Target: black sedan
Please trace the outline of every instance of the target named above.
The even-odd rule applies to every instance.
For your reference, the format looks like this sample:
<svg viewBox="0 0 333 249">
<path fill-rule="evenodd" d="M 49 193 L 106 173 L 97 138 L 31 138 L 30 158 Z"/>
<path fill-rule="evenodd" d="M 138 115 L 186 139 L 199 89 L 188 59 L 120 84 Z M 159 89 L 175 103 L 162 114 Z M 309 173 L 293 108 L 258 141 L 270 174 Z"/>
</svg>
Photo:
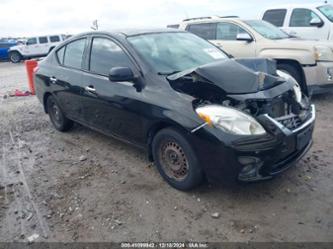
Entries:
<svg viewBox="0 0 333 249">
<path fill-rule="evenodd" d="M 75 122 L 139 146 L 146 150 L 150 160 L 154 161 L 161 175 L 169 184 L 178 189 L 187 190 L 199 185 L 206 179 L 216 182 L 235 180 L 250 182 L 271 178 L 287 169 L 305 154 L 311 146 L 315 119 L 315 110 L 306 96 L 302 95 L 298 84 L 293 78 L 277 70 L 274 62 L 266 59 L 231 59 L 221 50 L 210 43 L 190 33 L 169 29 L 161 30 L 135 30 L 120 32 L 93 32 L 77 35 L 66 41 L 53 50 L 40 64 L 35 74 L 36 92 L 55 128 L 60 131 L 68 131 Z"/>
</svg>

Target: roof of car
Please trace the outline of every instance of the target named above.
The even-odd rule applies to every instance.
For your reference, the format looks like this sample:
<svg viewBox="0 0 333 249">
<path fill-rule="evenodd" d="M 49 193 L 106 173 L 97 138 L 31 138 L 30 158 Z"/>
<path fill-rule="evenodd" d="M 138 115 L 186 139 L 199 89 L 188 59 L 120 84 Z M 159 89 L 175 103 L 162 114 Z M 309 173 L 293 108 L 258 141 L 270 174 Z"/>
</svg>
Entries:
<svg viewBox="0 0 333 249">
<path fill-rule="evenodd" d="M 328 3 L 318 2 L 317 3 L 313 3 L 299 4 L 294 4 L 274 5 L 274 6 L 270 8 L 266 8 L 266 10 L 271 9 L 286 9 L 303 8 L 315 8 L 326 5 L 330 5 Z"/>
<path fill-rule="evenodd" d="M 186 32 L 181 30 L 172 28 L 151 28 L 147 29 L 125 29 L 109 30 L 93 31 L 81 33 L 70 38 L 75 39 L 78 37 L 86 35 L 98 35 L 102 34 L 116 36 L 120 36 L 125 37 L 141 35 L 145 34 L 162 33 L 167 33 L 174 32 L 172 33 L 179 32 Z"/>
<path fill-rule="evenodd" d="M 183 32 L 180 30 L 169 28 L 150 28 L 148 29 L 126 29 L 109 31 L 110 33 L 114 33 L 121 34 L 125 36 L 133 36 L 145 34 L 157 33 L 174 32 Z"/>
<path fill-rule="evenodd" d="M 192 22 L 196 21 L 211 20 L 228 19 L 238 19 L 241 17 L 234 15 L 231 15 L 227 16 L 210 16 L 196 17 L 184 19 L 182 22 Z"/>
<path fill-rule="evenodd" d="M 235 16 L 211 16 L 207 17 L 200 17 L 184 19 L 184 20 L 181 22 L 185 24 L 187 23 L 189 24 L 192 23 L 211 22 L 216 22 L 226 20 L 232 20 L 236 21 L 243 20 L 239 18 L 241 17 Z"/>
</svg>

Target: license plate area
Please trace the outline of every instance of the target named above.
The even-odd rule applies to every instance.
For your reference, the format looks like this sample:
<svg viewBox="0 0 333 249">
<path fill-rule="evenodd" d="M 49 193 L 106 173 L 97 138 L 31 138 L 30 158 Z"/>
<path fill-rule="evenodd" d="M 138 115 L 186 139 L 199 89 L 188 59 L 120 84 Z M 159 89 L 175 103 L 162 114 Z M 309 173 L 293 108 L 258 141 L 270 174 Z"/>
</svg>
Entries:
<svg viewBox="0 0 333 249">
<path fill-rule="evenodd" d="M 311 127 L 310 127 L 306 129 L 297 135 L 297 150 L 301 150 L 302 149 L 308 144 L 311 139 L 312 133 L 313 128 Z"/>
</svg>

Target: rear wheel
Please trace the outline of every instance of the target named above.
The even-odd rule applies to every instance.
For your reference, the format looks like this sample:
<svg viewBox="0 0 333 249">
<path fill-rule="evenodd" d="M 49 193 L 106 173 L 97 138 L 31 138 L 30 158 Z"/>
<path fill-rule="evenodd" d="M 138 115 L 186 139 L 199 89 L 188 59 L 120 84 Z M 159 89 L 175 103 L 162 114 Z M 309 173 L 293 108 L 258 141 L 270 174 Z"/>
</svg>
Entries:
<svg viewBox="0 0 333 249">
<path fill-rule="evenodd" d="M 14 52 L 10 52 L 9 55 L 10 61 L 13 63 L 19 63 L 22 59 L 22 57 L 20 53 L 16 51 L 12 51 Z"/>
<path fill-rule="evenodd" d="M 157 133 L 153 140 L 152 149 L 154 160 L 158 170 L 162 177 L 173 187 L 180 190 L 189 190 L 195 188 L 203 182 L 204 176 L 194 151 L 185 137 L 177 129 L 166 128 Z"/>
<path fill-rule="evenodd" d="M 56 99 L 52 96 L 49 96 L 47 99 L 46 105 L 48 114 L 53 125 L 58 131 L 67 131 L 72 128 L 73 124 L 73 121 L 72 121 L 65 117 L 65 116 L 61 109 L 55 100 Z"/>
</svg>

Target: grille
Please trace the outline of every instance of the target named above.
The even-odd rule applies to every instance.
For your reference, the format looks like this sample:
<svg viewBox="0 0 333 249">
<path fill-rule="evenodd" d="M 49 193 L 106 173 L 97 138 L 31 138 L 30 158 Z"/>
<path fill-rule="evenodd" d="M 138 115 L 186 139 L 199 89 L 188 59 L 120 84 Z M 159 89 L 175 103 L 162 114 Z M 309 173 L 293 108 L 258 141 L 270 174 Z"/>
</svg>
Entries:
<svg viewBox="0 0 333 249">
<path fill-rule="evenodd" d="M 275 100 L 272 104 L 271 111 L 272 109 L 272 116 L 275 117 L 279 117 L 284 116 L 288 114 L 288 104 L 283 102 L 282 99 L 277 99 L 279 100 Z"/>
<path fill-rule="evenodd" d="M 297 128 L 302 125 L 303 121 L 302 120 L 299 116 L 293 114 L 282 117 L 276 118 L 276 120 L 282 124 L 282 125 L 291 130 L 293 130 Z"/>
</svg>

